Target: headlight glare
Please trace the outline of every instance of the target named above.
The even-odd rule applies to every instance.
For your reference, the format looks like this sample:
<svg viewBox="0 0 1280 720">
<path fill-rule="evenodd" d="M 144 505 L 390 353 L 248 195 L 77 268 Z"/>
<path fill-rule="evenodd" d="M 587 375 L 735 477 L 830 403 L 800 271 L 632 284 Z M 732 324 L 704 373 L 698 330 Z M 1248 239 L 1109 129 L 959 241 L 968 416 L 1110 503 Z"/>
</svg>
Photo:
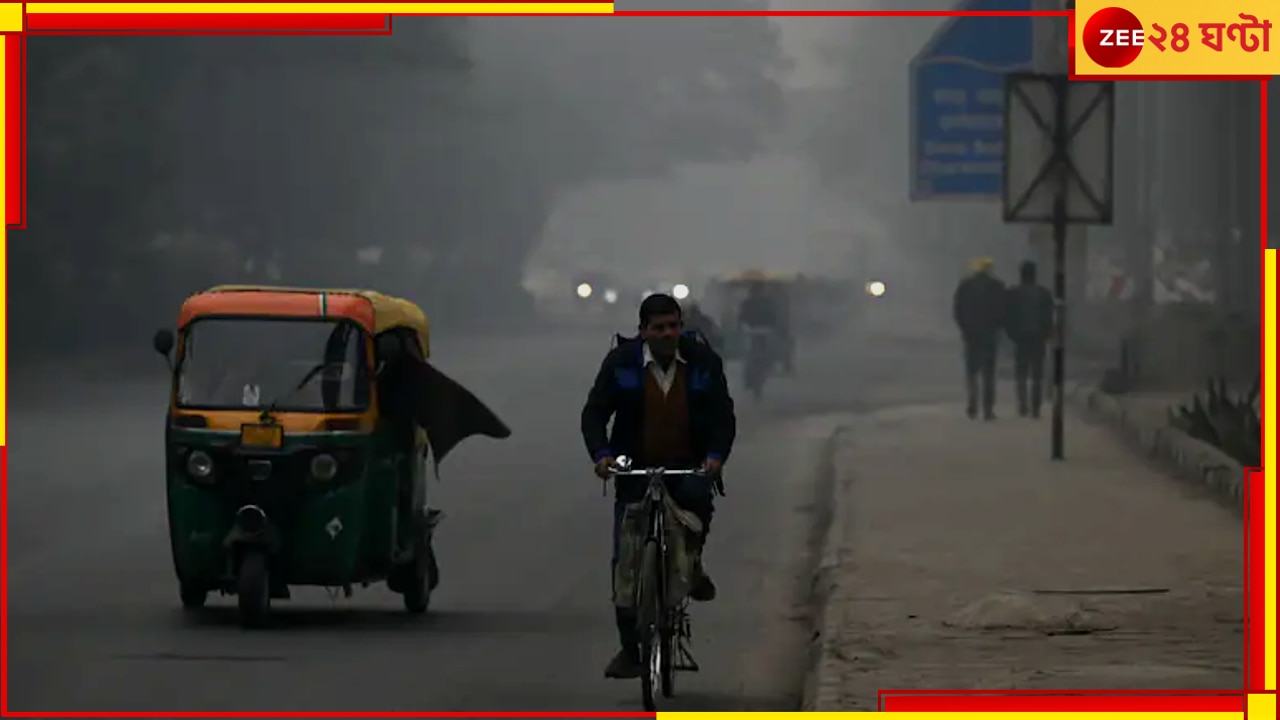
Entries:
<svg viewBox="0 0 1280 720">
<path fill-rule="evenodd" d="M 213 474 L 213 462 L 211 457 L 207 453 L 197 450 L 192 452 L 187 456 L 186 465 L 187 473 L 192 477 L 198 479 L 207 479 Z"/>
<path fill-rule="evenodd" d="M 331 480 L 336 476 L 338 469 L 338 462 L 332 455 L 325 453 L 321 453 L 312 458 L 310 465 L 310 473 L 313 478 L 320 481 L 327 481 Z"/>
</svg>

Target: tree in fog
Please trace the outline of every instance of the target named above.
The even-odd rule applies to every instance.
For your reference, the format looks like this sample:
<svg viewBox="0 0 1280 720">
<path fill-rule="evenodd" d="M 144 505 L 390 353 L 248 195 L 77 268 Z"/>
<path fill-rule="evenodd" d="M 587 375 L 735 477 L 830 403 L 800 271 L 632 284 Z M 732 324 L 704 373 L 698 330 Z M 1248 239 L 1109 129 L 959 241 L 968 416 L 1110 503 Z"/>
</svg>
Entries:
<svg viewBox="0 0 1280 720">
<path fill-rule="evenodd" d="M 53 300 L 39 309 L 15 303 L 11 323 L 33 352 L 56 341 L 41 328 L 74 326 L 87 311 L 110 314 L 116 327 L 56 333 L 63 346 L 145 342 L 147 328 L 169 319 L 182 295 L 214 282 L 271 281 L 344 285 L 373 283 L 427 302 L 439 316 L 509 316 L 520 305 L 519 270 L 563 192 L 604 179 L 658 176 L 685 161 L 729 161 L 748 157 L 781 118 L 783 103 L 777 78 L 784 65 L 773 28 L 766 18 L 418 18 L 397 20 L 392 38 L 36 38 L 29 45 L 29 231 L 13 235 L 10 257 L 14 292 L 54 291 Z M 355 250 L 381 246 L 384 262 L 375 272 L 356 270 Z"/>
<path fill-rule="evenodd" d="M 805 146 L 814 169 L 824 186 L 836 192 L 873 200 L 901 199 L 906 195 L 909 142 L 909 62 L 926 40 L 937 23 L 918 18 L 863 17 L 850 19 L 848 37 L 823 49 L 824 59 L 839 69 L 842 82 L 838 88 L 810 93 L 806 99 L 809 132 Z"/>
<path fill-rule="evenodd" d="M 477 170 L 473 180 L 496 180 L 501 196 L 482 213 L 508 212 L 513 225 L 488 224 L 489 229 L 513 234 L 487 245 L 461 246 L 453 261 L 466 270 L 451 275 L 471 278 L 470 264 L 484 261 L 486 247 L 504 247 L 520 261 L 531 250 L 560 197 L 569 191 L 606 180 L 661 177 L 685 162 L 730 162 L 747 158 L 759 150 L 766 134 L 780 124 L 785 106 L 779 78 L 786 66 L 774 25 L 765 18 L 653 18 L 502 19 L 486 23 L 477 33 L 477 61 L 473 99 L 480 124 L 489 131 L 483 152 L 493 165 L 489 176 Z M 502 286 L 515 289 L 520 262 L 506 262 Z"/>
</svg>

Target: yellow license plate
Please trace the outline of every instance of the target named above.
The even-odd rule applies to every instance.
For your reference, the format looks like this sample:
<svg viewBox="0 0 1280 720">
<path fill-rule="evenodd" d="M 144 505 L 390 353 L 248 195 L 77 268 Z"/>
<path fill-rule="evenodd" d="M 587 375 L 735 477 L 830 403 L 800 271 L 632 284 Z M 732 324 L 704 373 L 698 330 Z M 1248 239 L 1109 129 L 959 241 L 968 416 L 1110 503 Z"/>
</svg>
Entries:
<svg viewBox="0 0 1280 720">
<path fill-rule="evenodd" d="M 242 424 L 240 440 L 242 446 L 279 449 L 283 442 L 283 427 L 275 424 Z"/>
</svg>

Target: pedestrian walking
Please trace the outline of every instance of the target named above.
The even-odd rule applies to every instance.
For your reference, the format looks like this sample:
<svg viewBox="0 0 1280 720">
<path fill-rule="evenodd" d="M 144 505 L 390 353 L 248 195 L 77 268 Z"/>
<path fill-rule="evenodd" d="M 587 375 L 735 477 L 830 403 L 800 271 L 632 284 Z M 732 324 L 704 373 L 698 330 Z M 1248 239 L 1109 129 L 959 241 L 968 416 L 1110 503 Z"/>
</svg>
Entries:
<svg viewBox="0 0 1280 720">
<path fill-rule="evenodd" d="M 1043 380 L 1046 351 L 1053 329 L 1054 299 L 1049 290 L 1037 282 L 1037 265 L 1031 261 L 1024 261 L 1019 268 L 1020 283 L 1009 290 L 1008 314 L 1006 324 L 1006 333 L 1014 345 L 1016 394 L 1019 416 L 1039 418 L 1043 397 Z"/>
<path fill-rule="evenodd" d="M 960 331 L 964 349 L 964 368 L 968 401 L 967 413 L 970 418 L 977 418 L 980 404 L 984 420 L 994 420 L 995 388 L 995 373 L 999 336 L 1003 327 L 1007 294 L 1005 284 L 994 276 L 993 261 L 989 258 L 981 258 L 973 262 L 972 273 L 959 283 L 953 298 L 953 317 Z"/>
</svg>

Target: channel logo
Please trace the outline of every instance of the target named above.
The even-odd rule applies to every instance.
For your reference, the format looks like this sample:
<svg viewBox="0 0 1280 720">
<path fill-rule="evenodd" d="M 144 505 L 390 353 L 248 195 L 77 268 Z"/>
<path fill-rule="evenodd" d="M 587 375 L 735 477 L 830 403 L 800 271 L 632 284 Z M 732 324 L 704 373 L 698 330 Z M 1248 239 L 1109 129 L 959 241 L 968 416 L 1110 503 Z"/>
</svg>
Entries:
<svg viewBox="0 0 1280 720">
<path fill-rule="evenodd" d="M 1125 67 L 1133 63 L 1139 57 L 1146 42 L 1146 35 L 1142 24 L 1132 12 L 1122 8 L 1109 7 L 1097 11 L 1090 16 L 1083 29 L 1082 45 L 1089 58 L 1099 66 L 1112 69 Z"/>
</svg>

